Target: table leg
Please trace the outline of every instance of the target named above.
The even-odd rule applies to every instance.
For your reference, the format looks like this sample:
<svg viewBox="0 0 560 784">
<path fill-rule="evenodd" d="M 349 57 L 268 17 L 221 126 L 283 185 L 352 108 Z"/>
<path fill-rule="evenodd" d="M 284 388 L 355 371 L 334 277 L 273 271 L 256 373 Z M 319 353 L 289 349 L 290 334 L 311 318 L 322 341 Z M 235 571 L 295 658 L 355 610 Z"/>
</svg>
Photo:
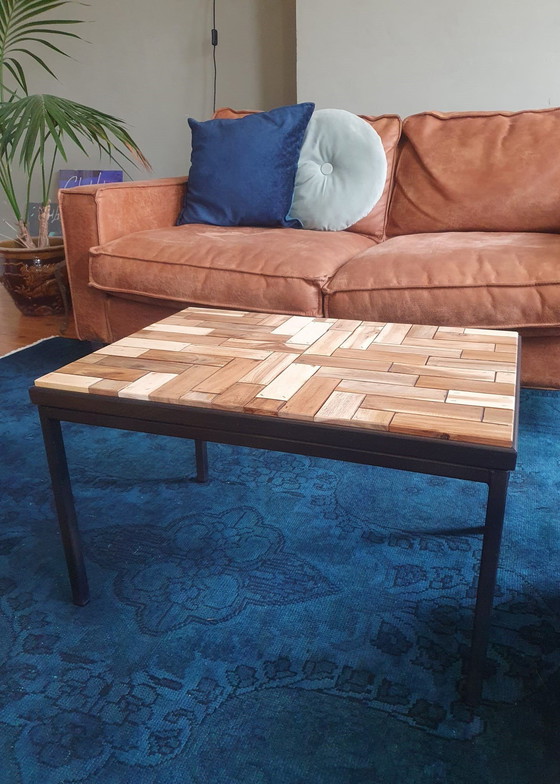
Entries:
<svg viewBox="0 0 560 784">
<path fill-rule="evenodd" d="M 208 481 L 208 469 L 207 446 L 206 442 L 195 438 L 196 471 L 197 469 L 196 482 L 203 483 Z"/>
<path fill-rule="evenodd" d="M 40 406 L 39 413 L 48 464 L 50 473 L 55 504 L 71 587 L 74 605 L 84 606 L 89 600 L 89 590 L 77 522 L 60 421 L 48 417 Z"/>
<path fill-rule="evenodd" d="M 466 704 L 475 708 L 481 699 L 493 601 L 496 580 L 509 476 L 508 471 L 492 471 L 490 478 L 480 565 L 470 655 L 468 665 L 464 696 Z"/>
</svg>

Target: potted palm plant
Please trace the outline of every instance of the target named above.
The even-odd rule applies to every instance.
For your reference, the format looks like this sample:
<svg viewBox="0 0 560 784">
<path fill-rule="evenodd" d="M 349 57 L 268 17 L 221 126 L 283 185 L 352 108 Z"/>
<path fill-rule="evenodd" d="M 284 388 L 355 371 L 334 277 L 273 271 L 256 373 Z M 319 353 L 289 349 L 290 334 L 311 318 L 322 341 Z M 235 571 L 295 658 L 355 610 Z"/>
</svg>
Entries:
<svg viewBox="0 0 560 784">
<path fill-rule="evenodd" d="M 125 161 L 150 167 L 120 119 L 85 105 L 49 94 L 30 94 L 25 66 L 30 64 L 47 72 L 55 79 L 56 75 L 44 59 L 45 55 L 69 56 L 63 48 L 63 42 L 81 38 L 73 28 L 83 20 L 62 18 L 60 12 L 65 6 L 84 5 L 76 0 L 0 0 L 0 188 L 13 214 L 14 238 L 0 242 L 0 278 L 19 309 L 30 316 L 63 311 L 65 307 L 60 278 L 64 268 L 64 250 L 62 238 L 48 237 L 51 189 L 57 161 L 68 159 L 66 150 L 69 145 L 84 152 L 92 145 L 122 166 Z M 40 189 L 39 228 L 38 236 L 32 238 L 28 226 L 29 205 L 33 187 Z"/>
</svg>

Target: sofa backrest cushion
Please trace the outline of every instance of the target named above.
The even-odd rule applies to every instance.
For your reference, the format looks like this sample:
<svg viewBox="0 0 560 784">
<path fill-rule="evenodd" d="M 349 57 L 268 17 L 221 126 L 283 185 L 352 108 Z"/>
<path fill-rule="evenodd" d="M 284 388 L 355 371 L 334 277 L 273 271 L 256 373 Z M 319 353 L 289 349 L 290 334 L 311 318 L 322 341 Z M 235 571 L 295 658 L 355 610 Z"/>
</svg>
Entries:
<svg viewBox="0 0 560 784">
<path fill-rule="evenodd" d="M 188 118 L 192 134 L 191 164 L 184 205 L 177 222 L 229 226 L 300 227 L 301 221 L 287 217 L 292 201 L 300 153 L 306 129 L 314 110 L 314 103 L 307 102 L 277 108 L 270 111 L 247 116 L 238 121 L 220 118 L 202 122 Z"/>
<path fill-rule="evenodd" d="M 387 174 L 384 191 L 381 197 L 369 214 L 351 226 L 347 230 L 368 236 L 377 242 L 382 241 L 385 237 L 385 229 L 390 195 L 392 190 L 397 148 L 401 134 L 402 124 L 400 117 L 393 115 L 370 116 L 360 115 L 365 121 L 369 123 L 381 138 L 387 159 Z M 221 119 L 229 119 L 240 118 L 256 112 L 252 111 L 240 111 L 229 108 L 221 108 L 214 113 L 214 118 Z"/>
<path fill-rule="evenodd" d="M 560 108 L 553 109 L 513 112 L 442 113 L 428 112 L 406 117 L 403 126 L 403 136 L 387 226 L 387 236 L 448 231 L 499 231 L 556 232 L 560 230 L 559 182 L 560 178 Z"/>
<path fill-rule="evenodd" d="M 343 231 L 368 215 L 384 193 L 387 170 L 386 157 L 381 139 L 370 123 L 350 112 L 338 109 L 320 109 L 314 111 L 307 127 L 299 156 L 292 203 L 289 216 L 298 219 L 305 229 L 329 231 Z"/>
</svg>

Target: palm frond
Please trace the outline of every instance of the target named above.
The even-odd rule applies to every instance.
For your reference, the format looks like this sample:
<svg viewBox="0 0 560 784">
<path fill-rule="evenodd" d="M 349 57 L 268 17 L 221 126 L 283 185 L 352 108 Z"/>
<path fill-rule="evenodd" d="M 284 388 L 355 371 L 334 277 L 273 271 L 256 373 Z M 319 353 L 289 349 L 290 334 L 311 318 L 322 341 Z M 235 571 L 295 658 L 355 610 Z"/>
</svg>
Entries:
<svg viewBox="0 0 560 784">
<path fill-rule="evenodd" d="M 45 62 L 36 54 L 32 51 L 27 49 L 20 48 L 12 50 L 15 52 L 21 52 L 26 54 L 34 60 L 55 79 L 57 78 L 55 74 Z M 9 61 L 15 67 L 19 69 L 23 70 L 19 61 L 12 57 L 6 61 L 6 65 Z M 27 92 L 27 88 L 25 88 L 23 92 Z"/>
<path fill-rule="evenodd" d="M 51 48 L 63 56 L 68 55 L 54 44 L 52 39 L 60 36 L 81 40 L 79 35 L 64 28 L 78 24 L 83 21 L 78 19 L 51 18 L 50 13 L 66 6 L 77 5 L 76 0 L 0 0 L 0 69 L 8 61 L 12 64 L 8 70 L 14 75 L 14 69 L 19 73 L 17 63 L 21 67 L 20 59 L 22 55 L 30 56 L 50 74 L 55 75 L 42 58 L 35 56 L 26 44 L 30 42 Z M 18 83 L 21 87 L 21 81 L 17 79 Z"/>
<path fill-rule="evenodd" d="M 30 170 L 38 149 L 44 151 L 44 144 L 49 138 L 65 161 L 67 156 L 63 142 L 67 138 L 85 152 L 84 143 L 96 145 L 98 149 L 113 158 L 117 155 L 136 165 L 141 164 L 149 169 L 149 164 L 138 146 L 124 127 L 124 121 L 111 115 L 65 98 L 42 94 L 22 97 L 0 106 L 0 126 L 3 130 L 0 142 L 0 156 L 6 156 L 12 161 L 17 159 L 26 171 Z"/>
<path fill-rule="evenodd" d="M 27 91 L 27 84 L 24 71 L 20 64 L 17 60 L 12 60 L 12 58 L 8 58 L 4 64 L 5 68 L 11 73 L 15 81 L 20 88 L 26 93 Z"/>
</svg>

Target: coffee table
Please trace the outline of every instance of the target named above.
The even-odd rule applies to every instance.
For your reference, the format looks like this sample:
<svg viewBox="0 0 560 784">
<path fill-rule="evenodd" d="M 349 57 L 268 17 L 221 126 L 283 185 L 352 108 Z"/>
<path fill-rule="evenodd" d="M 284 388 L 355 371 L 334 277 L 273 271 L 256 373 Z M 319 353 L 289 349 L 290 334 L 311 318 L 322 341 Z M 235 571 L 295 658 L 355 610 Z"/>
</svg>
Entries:
<svg viewBox="0 0 560 784">
<path fill-rule="evenodd" d="M 74 603 L 84 606 L 90 598 L 60 423 L 66 421 L 194 439 L 198 482 L 208 479 L 206 441 L 301 454 L 482 482 L 489 486 L 485 523 L 478 529 L 483 538 L 471 648 L 463 696 L 468 705 L 476 706 L 481 694 L 509 474 L 515 468 L 519 390 L 519 338 L 515 332 L 465 328 L 385 323 L 222 310 L 192 307 L 177 313 L 36 380 L 29 393 L 39 412 Z"/>
</svg>

